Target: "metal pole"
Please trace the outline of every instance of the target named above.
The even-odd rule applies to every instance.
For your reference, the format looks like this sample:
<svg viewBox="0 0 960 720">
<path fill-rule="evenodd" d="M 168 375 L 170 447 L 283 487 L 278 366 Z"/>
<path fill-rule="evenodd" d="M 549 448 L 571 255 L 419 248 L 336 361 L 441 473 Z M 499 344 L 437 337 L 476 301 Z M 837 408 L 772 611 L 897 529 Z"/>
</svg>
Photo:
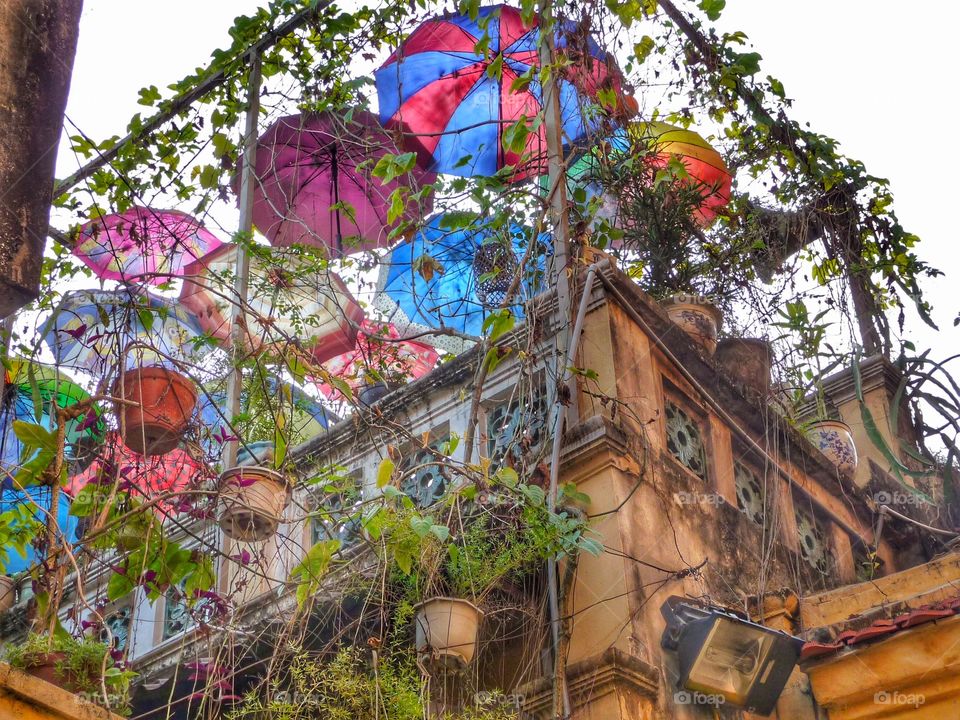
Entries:
<svg viewBox="0 0 960 720">
<path fill-rule="evenodd" d="M 243 243 L 248 241 L 252 228 L 253 192 L 260 103 L 261 59 L 259 52 L 255 49 L 250 52 L 250 71 L 248 87 L 248 106 L 245 125 L 239 199 L 240 216 L 238 234 L 243 236 L 237 247 L 234 289 L 235 301 L 231 309 L 231 331 L 233 368 L 228 379 L 225 413 L 231 422 L 240 414 L 241 406 L 240 400 L 243 378 L 237 363 L 243 354 L 245 346 L 245 306 L 248 294 L 249 258 Z M 228 441 L 223 448 L 223 468 L 227 469 L 236 465 L 238 446 L 238 441 Z"/>
<path fill-rule="evenodd" d="M 563 154 L 562 119 L 558 88 L 553 63 L 554 55 L 552 6 L 550 0 L 542 0 L 540 11 L 539 55 L 541 74 L 544 78 L 542 90 L 545 132 L 547 145 L 549 215 L 553 231 L 554 249 L 552 276 L 557 288 L 559 325 L 556 337 L 557 385 L 553 409 L 554 417 L 555 441 L 559 446 L 559 437 L 563 434 L 566 409 L 562 402 L 561 385 L 567 370 L 561 364 L 566 356 L 573 355 L 569 328 L 571 308 L 570 291 L 570 277 L 568 273 L 570 231 L 567 213 L 566 170 Z M 548 604 L 550 619 L 554 669 L 559 668 L 560 630 L 560 614 L 557 563 L 556 558 L 548 558 L 547 565 Z M 571 704 L 565 678 L 558 678 L 554 672 L 554 712 L 562 700 L 563 718 L 570 718 Z M 551 484 L 547 497 L 547 506 L 551 511 L 555 509 L 557 496 L 556 468 L 551 468 Z M 575 403 L 576 382 L 571 378 L 567 385 L 567 400 Z"/>
</svg>

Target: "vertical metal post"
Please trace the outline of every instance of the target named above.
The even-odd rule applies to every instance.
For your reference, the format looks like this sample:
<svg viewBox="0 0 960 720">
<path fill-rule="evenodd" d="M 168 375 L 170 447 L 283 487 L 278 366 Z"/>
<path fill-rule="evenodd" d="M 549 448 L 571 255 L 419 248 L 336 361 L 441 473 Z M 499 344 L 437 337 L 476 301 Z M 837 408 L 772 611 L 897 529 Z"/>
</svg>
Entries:
<svg viewBox="0 0 960 720">
<path fill-rule="evenodd" d="M 238 233 L 248 239 L 252 229 L 253 192 L 260 104 L 261 58 L 257 49 L 250 52 L 250 72 L 248 86 L 248 107 L 245 122 L 239 198 L 240 213 Z M 231 309 L 232 368 L 228 381 L 225 413 L 231 422 L 241 411 L 240 397 L 243 379 L 241 369 L 236 366 L 246 347 L 244 318 L 248 292 L 249 258 L 243 244 L 239 242 L 236 258 L 234 290 L 235 302 Z M 225 442 L 222 456 L 224 470 L 237 464 L 238 441 Z"/>
<path fill-rule="evenodd" d="M 555 419 L 552 425 L 559 435 L 563 434 L 566 408 L 562 402 L 560 381 L 566 374 L 563 364 L 568 354 L 572 357 L 570 325 L 571 304 L 569 267 L 570 237 L 567 204 L 566 169 L 563 155 L 562 120 L 559 94 L 554 65 L 554 25 L 551 0 L 542 0 L 540 10 L 539 56 L 541 69 L 544 123 L 547 145 L 549 215 L 553 232 L 553 265 L 551 274 L 557 288 L 559 322 L 556 337 L 556 376 L 558 383 L 552 411 Z M 555 671 L 559 665 L 560 635 L 560 613 L 557 563 L 556 558 L 549 558 L 547 564 L 548 604 Z M 554 709 L 562 703 L 563 717 L 568 718 L 572 712 L 566 678 L 557 677 L 555 672 L 554 683 Z M 548 508 L 552 511 L 556 507 L 557 488 L 554 480 L 547 497 Z M 576 383 L 571 379 L 566 392 L 568 402 L 576 402 Z M 556 472 L 551 472 L 551 477 L 556 479 Z"/>
</svg>

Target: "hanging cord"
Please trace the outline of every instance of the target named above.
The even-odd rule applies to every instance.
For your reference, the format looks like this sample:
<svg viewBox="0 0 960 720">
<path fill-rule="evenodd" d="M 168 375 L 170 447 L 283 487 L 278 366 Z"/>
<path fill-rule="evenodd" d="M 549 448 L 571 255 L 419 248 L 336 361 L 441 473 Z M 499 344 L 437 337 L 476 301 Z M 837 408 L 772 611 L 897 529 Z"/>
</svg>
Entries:
<svg viewBox="0 0 960 720">
<path fill-rule="evenodd" d="M 336 235 L 336 248 L 338 257 L 343 255 L 342 235 L 340 207 L 339 184 L 339 172 L 338 153 L 337 142 L 331 144 L 331 182 L 333 194 L 335 213 Z"/>
</svg>

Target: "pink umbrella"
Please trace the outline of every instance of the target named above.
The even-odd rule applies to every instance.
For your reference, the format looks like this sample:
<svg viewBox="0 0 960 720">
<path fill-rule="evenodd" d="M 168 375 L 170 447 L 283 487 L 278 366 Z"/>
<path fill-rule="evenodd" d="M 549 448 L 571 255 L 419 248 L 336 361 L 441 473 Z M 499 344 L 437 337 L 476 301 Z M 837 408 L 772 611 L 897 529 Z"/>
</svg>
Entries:
<svg viewBox="0 0 960 720">
<path fill-rule="evenodd" d="M 413 200 L 391 220 L 389 210 L 396 190 L 408 197 L 436 179 L 435 175 L 416 166 L 385 183 L 373 175 L 374 167 L 383 156 L 401 154 L 392 137 L 371 113 L 356 109 L 345 118 L 331 113 L 294 115 L 280 118 L 260 137 L 257 151 L 253 217 L 254 224 L 275 246 L 308 245 L 326 248 L 337 256 L 386 246 L 394 241 L 388 234 L 404 222 L 412 223 L 430 212 L 433 200 L 428 196 L 418 202 Z"/>
<path fill-rule="evenodd" d="M 66 492 L 73 497 L 88 485 L 103 486 L 105 496 L 108 488 L 114 481 L 121 484 L 120 490 L 128 492 L 131 497 L 142 503 L 171 492 L 185 492 L 207 471 L 203 465 L 195 460 L 184 450 L 177 448 L 163 455 L 145 457 L 128 448 L 117 432 L 109 432 L 98 456 L 84 471 L 71 477 L 65 487 Z M 182 504 L 182 498 L 174 496 L 155 504 L 158 512 L 165 515 L 175 514 L 176 508 Z"/>
<path fill-rule="evenodd" d="M 142 207 L 134 207 L 124 212 L 106 215 L 87 223 L 81 228 L 73 253 L 96 273 L 99 278 L 121 281 L 137 280 L 158 285 L 182 274 L 185 265 L 219 248 L 223 243 L 211 233 L 194 217 L 176 210 L 158 210 Z"/>
<path fill-rule="evenodd" d="M 325 362 L 324 366 L 333 376 L 342 378 L 353 390 L 372 379 L 381 379 L 388 382 L 404 382 L 422 377 L 434 368 L 439 358 L 437 351 L 431 346 L 412 340 L 399 341 L 400 333 L 393 324 L 367 320 L 363 322 L 354 348 Z M 332 400 L 341 398 L 339 391 L 330 385 L 318 382 L 317 387 L 324 396 Z"/>
<path fill-rule="evenodd" d="M 246 342 L 252 350 L 279 348 L 294 338 L 311 351 L 314 361 L 322 362 L 354 347 L 358 327 L 363 320 L 364 312 L 338 276 L 309 262 L 294 250 L 273 250 L 269 259 L 256 255 L 250 256 L 249 289 L 245 306 Z M 184 279 L 180 301 L 197 316 L 204 331 L 225 344 L 230 343 L 232 306 L 236 303 L 233 286 L 236 263 L 236 245 L 226 245 L 214 253 L 193 263 L 184 270 Z"/>
</svg>

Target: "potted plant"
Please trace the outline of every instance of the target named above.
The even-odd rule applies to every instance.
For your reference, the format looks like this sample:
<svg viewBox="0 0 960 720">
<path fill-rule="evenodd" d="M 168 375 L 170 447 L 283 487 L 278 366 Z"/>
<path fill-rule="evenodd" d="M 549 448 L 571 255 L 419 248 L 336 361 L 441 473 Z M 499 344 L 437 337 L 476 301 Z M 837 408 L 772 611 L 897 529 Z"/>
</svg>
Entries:
<svg viewBox="0 0 960 720">
<path fill-rule="evenodd" d="M 436 596 L 414 606 L 416 613 L 416 649 L 419 656 L 428 656 L 434 661 L 460 668 L 465 667 L 471 663 L 475 654 L 483 612 L 469 600 L 454 597 Z"/>
<path fill-rule="evenodd" d="M 197 402 L 197 392 L 195 384 L 188 378 L 178 372 L 162 366 L 147 366 L 126 371 L 120 375 L 114 386 L 113 395 L 118 398 L 116 409 L 121 435 L 127 447 L 143 455 L 162 455 L 174 449 L 185 431 Z"/>
<path fill-rule="evenodd" d="M 821 451 L 836 468 L 839 474 L 845 477 L 852 477 L 855 473 L 858 466 L 858 455 L 851 428 L 843 420 L 828 417 L 824 417 L 808 424 L 805 431 L 806 436 L 817 449 Z"/>
<path fill-rule="evenodd" d="M 110 648 L 102 643 L 86 638 L 76 638 L 60 629 L 53 635 L 49 636 L 31 633 L 23 643 L 6 646 L 5 659 L 12 667 L 17 668 L 35 677 L 122 713 L 128 709 L 129 698 L 128 693 L 130 680 L 136 673 L 118 667 L 110 657 Z"/>
</svg>

